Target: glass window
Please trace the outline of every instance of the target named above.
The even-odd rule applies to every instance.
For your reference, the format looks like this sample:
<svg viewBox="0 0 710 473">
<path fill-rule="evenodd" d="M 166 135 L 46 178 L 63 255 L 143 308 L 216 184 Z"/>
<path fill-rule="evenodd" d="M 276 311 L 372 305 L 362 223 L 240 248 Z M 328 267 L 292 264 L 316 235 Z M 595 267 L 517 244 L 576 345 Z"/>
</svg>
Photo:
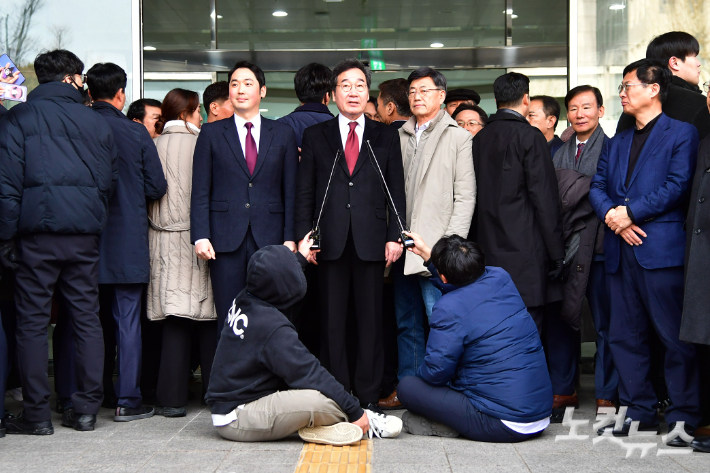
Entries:
<svg viewBox="0 0 710 473">
<path fill-rule="evenodd" d="M 148 50 L 200 50 L 209 49 L 211 44 L 211 13 L 210 0 L 143 0 L 142 4 L 143 20 L 143 35 L 144 47 Z"/>
</svg>

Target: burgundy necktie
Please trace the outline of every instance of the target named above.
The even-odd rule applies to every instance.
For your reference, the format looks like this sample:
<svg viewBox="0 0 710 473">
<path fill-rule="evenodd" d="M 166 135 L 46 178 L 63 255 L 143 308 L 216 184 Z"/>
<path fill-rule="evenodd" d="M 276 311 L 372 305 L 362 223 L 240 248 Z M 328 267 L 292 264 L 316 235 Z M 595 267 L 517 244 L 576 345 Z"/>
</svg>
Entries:
<svg viewBox="0 0 710 473">
<path fill-rule="evenodd" d="M 255 140 L 251 132 L 253 125 L 251 122 L 246 122 L 247 134 L 245 142 L 245 158 L 248 169 L 251 175 L 253 175 L 257 159 L 258 154 Z"/>
<path fill-rule="evenodd" d="M 577 163 L 580 157 L 585 146 L 585 143 L 579 143 L 577 146 L 577 151 L 575 161 L 575 163 Z"/>
<path fill-rule="evenodd" d="M 350 175 L 352 175 L 358 158 L 359 152 L 359 142 L 358 137 L 355 131 L 356 125 L 357 127 L 357 122 L 354 121 L 349 123 L 350 129 L 347 138 L 344 152 L 348 168 Z"/>
</svg>

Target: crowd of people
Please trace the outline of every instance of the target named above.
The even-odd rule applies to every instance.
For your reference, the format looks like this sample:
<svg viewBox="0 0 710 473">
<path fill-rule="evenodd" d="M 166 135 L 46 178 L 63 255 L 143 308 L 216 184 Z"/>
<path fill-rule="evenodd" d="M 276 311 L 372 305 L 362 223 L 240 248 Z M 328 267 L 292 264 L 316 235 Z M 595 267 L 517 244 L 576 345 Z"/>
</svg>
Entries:
<svg viewBox="0 0 710 473">
<path fill-rule="evenodd" d="M 0 397 L 1 434 L 52 435 L 48 370 L 48 324 L 53 323 L 55 406 L 64 427 L 94 431 L 99 408 L 113 408 L 115 422 L 185 416 L 195 371 L 200 368 L 202 393 L 219 436 L 236 441 L 276 440 L 297 432 L 304 440 L 335 445 L 351 444 L 364 436 L 396 437 L 400 432 L 516 443 L 536 437 L 578 403 L 581 332 L 585 298 L 596 330 L 595 395 L 599 412 L 618 411 L 624 421 L 599 430 L 599 435 L 627 436 L 633 430 L 660 433 L 660 415 L 668 425 L 668 445 L 710 451 L 710 358 L 709 302 L 702 267 L 710 262 L 709 214 L 703 214 L 710 169 L 710 101 L 700 93 L 699 42 L 686 32 L 671 32 L 651 40 L 646 57 L 626 66 L 618 91 L 624 112 L 611 139 L 601 127 L 605 99 L 594 85 L 574 86 L 563 99 L 570 127 L 556 136 L 562 108 L 553 96 L 530 96 L 530 80 L 522 74 L 509 71 L 492 84 L 497 110 L 489 116 L 480 106 L 481 96 L 471 89 L 448 90 L 444 73 L 425 66 L 403 79 L 384 80 L 373 95 L 370 69 L 358 59 L 344 59 L 332 69 L 312 62 L 299 70 L 293 79 L 300 107 L 275 121 L 259 115 L 260 103 L 267 94 L 265 74 L 258 65 L 242 60 L 201 95 L 178 87 L 161 100 L 139 99 L 126 108 L 127 73 L 114 63 L 98 63 L 89 69 L 69 50 L 41 53 L 33 63 L 40 85 L 0 119 L 0 313 L 0 390 L 22 400 L 24 411 L 11 416 Z M 384 411 L 406 409 L 401 419 Z"/>
</svg>

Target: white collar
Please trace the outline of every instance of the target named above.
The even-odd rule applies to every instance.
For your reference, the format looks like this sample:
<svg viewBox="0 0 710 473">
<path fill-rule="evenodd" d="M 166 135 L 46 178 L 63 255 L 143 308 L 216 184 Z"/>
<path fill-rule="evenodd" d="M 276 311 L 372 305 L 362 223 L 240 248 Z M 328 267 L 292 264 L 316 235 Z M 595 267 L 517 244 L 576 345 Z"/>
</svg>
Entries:
<svg viewBox="0 0 710 473">
<path fill-rule="evenodd" d="M 255 128 L 260 128 L 261 122 L 261 116 L 262 115 L 258 114 L 250 120 L 246 120 L 235 113 L 234 116 L 235 122 L 238 129 L 243 128 L 247 122 L 248 121 L 252 123 Z"/>
<path fill-rule="evenodd" d="M 175 126 L 187 127 L 188 128 L 194 132 L 198 133 L 200 132 L 200 128 L 199 128 L 192 123 L 188 122 L 186 122 L 183 120 L 171 120 L 167 122 L 166 122 L 164 126 L 164 129 Z"/>
<path fill-rule="evenodd" d="M 426 122 L 421 125 L 421 126 L 417 124 L 416 119 L 415 120 L 415 132 L 420 130 L 421 129 L 422 131 L 427 129 L 432 121 L 433 119 Z"/>
<path fill-rule="evenodd" d="M 355 121 L 358 125 L 364 129 L 365 121 L 365 117 L 363 112 L 356 120 L 351 120 L 345 117 L 341 114 L 338 115 L 339 125 L 342 127 L 348 127 L 350 122 Z"/>
</svg>

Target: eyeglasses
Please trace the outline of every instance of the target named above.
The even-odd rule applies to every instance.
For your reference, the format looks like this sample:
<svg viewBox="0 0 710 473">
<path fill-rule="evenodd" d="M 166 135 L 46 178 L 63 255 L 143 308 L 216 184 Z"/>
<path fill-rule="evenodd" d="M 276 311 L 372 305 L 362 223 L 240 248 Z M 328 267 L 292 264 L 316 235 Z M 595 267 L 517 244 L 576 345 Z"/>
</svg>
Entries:
<svg viewBox="0 0 710 473">
<path fill-rule="evenodd" d="M 80 79 L 82 83 L 86 83 L 87 75 L 88 74 L 74 74 L 80 76 Z M 71 80 L 73 80 L 74 75 L 67 75 L 66 77 L 65 75 L 65 80 L 68 76 L 70 79 Z"/>
<path fill-rule="evenodd" d="M 444 89 L 438 88 L 429 88 L 421 87 L 423 88 L 415 89 L 410 89 L 408 92 L 408 97 L 414 97 L 418 92 L 424 99 L 428 95 L 430 91 L 442 90 Z"/>
<path fill-rule="evenodd" d="M 706 93 L 710 93 L 710 81 L 703 83 L 703 89 Z"/>
<path fill-rule="evenodd" d="M 635 86 L 639 86 L 640 85 L 645 87 L 649 85 L 650 84 L 642 83 L 629 83 L 623 84 L 623 83 L 618 86 L 618 91 L 620 94 L 623 90 L 624 91 L 628 92 L 629 87 Z"/>
<path fill-rule="evenodd" d="M 348 83 L 343 83 L 345 84 L 340 84 L 336 87 L 340 87 L 343 92 L 347 93 L 351 91 L 353 87 L 352 85 Z M 357 83 L 354 87 L 357 92 L 361 93 L 366 91 L 367 89 L 366 85 L 362 83 Z"/>
<path fill-rule="evenodd" d="M 472 127 L 477 125 L 483 127 L 483 124 L 480 123 L 474 120 L 467 122 L 461 121 L 457 121 L 458 126 L 463 127 Z"/>
</svg>

